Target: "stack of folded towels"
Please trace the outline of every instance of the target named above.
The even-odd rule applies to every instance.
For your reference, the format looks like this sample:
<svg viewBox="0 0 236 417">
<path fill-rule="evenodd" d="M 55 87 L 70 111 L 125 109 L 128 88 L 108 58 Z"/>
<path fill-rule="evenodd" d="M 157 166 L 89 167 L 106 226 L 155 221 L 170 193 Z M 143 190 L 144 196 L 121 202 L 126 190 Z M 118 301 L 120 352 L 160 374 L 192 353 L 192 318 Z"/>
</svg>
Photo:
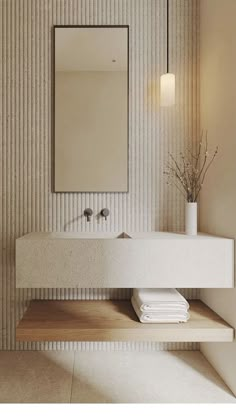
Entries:
<svg viewBox="0 0 236 417">
<path fill-rule="evenodd" d="M 133 290 L 133 295 L 131 299 L 131 302 L 136 313 L 141 323 L 173 323 L 186 322 L 189 318 L 189 312 L 188 314 L 189 305 L 183 296 L 175 289 L 144 289 L 141 288 Z"/>
</svg>

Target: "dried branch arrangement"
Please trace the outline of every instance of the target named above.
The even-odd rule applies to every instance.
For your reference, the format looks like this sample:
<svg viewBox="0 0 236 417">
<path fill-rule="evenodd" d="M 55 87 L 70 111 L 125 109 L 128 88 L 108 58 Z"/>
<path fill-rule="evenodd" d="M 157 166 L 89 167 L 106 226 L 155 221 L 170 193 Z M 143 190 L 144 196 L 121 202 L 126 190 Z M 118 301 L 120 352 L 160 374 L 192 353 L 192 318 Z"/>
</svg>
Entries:
<svg viewBox="0 0 236 417">
<path fill-rule="evenodd" d="M 206 175 L 216 156 L 218 152 L 218 146 L 211 156 L 208 151 L 208 147 L 207 132 L 205 135 L 204 145 L 203 142 L 203 133 L 202 133 L 200 142 L 197 150 L 195 155 L 189 148 L 186 154 L 180 153 L 179 159 L 174 158 L 174 156 L 169 152 L 169 161 L 164 172 L 167 177 L 167 184 L 175 186 L 182 194 L 186 198 L 187 202 L 196 202 L 203 185 Z"/>
</svg>

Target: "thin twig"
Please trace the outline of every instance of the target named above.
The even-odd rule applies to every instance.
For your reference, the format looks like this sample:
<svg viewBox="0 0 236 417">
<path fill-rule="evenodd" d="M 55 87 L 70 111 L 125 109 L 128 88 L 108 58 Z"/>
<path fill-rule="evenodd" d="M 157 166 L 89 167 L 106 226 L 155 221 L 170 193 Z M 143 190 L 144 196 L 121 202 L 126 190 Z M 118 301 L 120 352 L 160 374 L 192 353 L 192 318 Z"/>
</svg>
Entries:
<svg viewBox="0 0 236 417">
<path fill-rule="evenodd" d="M 172 161 L 167 163 L 167 171 L 164 171 L 164 174 L 167 175 L 169 183 L 173 184 L 181 193 L 183 195 L 184 195 L 188 202 L 196 202 L 200 192 L 208 171 L 214 160 L 218 152 L 218 147 L 216 148 L 214 153 L 212 157 L 208 163 L 208 136 L 206 132 L 205 139 L 204 156 L 203 160 L 201 164 L 200 163 L 202 152 L 202 147 L 203 131 L 200 138 L 200 142 L 195 155 L 191 149 L 187 148 L 186 155 L 180 152 L 180 162 L 169 152 L 170 161 Z"/>
<path fill-rule="evenodd" d="M 198 192 L 196 198 L 197 199 L 203 184 L 207 173 L 215 158 L 218 152 L 218 147 L 217 147 L 215 152 L 211 160 L 206 168 L 202 178 Z"/>
</svg>

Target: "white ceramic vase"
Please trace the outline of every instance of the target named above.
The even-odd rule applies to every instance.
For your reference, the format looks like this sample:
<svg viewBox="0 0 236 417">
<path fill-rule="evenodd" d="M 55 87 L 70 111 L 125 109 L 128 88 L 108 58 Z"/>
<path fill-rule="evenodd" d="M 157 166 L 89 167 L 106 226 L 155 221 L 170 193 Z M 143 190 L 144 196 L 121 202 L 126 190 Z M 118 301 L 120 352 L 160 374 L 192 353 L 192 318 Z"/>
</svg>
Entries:
<svg viewBox="0 0 236 417">
<path fill-rule="evenodd" d="M 192 236 L 197 235 L 197 203 L 195 202 L 191 203 L 187 202 L 185 208 L 185 233 Z"/>
</svg>

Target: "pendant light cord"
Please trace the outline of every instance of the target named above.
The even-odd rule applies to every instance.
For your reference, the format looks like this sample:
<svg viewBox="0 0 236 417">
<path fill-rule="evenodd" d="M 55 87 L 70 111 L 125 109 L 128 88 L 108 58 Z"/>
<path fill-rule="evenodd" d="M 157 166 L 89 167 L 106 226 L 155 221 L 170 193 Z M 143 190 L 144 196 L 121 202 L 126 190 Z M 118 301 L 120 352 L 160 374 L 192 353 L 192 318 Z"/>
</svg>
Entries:
<svg viewBox="0 0 236 417">
<path fill-rule="evenodd" d="M 167 0 L 167 9 L 166 14 L 167 20 L 166 24 L 167 32 L 166 36 L 167 38 L 167 73 L 169 73 L 169 0 Z"/>
</svg>

